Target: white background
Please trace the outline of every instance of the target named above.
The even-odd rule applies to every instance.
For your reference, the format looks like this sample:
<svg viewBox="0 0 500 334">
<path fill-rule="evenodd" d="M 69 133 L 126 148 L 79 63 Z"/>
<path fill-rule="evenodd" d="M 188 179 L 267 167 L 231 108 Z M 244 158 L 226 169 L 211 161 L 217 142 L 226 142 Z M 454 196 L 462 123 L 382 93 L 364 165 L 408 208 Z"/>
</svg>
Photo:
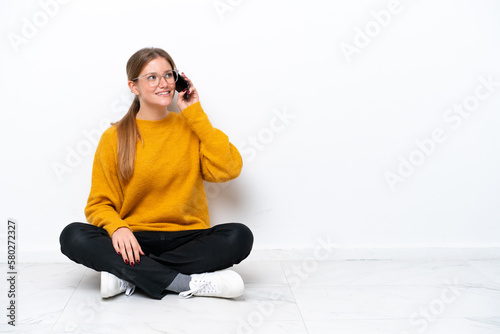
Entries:
<svg viewBox="0 0 500 334">
<path fill-rule="evenodd" d="M 97 140 L 105 127 L 123 116 L 131 102 L 125 70 L 126 61 L 136 50 L 148 46 L 161 47 L 171 54 L 179 68 L 193 80 L 200 94 L 202 105 L 215 126 L 224 131 L 244 156 L 244 170 L 238 179 L 222 185 L 207 185 L 212 224 L 235 220 L 246 223 L 255 233 L 255 250 L 315 247 L 318 237 L 327 237 L 340 248 L 366 249 L 365 255 L 376 249 L 463 248 L 500 247 L 500 132 L 498 128 L 500 117 L 500 4 L 493 0 L 348 1 L 232 0 L 208 1 L 82 1 L 3 1 L 0 5 L 1 140 L 0 195 L 1 242 L 5 245 L 7 218 L 17 219 L 19 261 L 66 261 L 59 251 L 58 233 L 71 221 L 85 221 L 83 211 L 90 188 L 91 167 Z M 391 187 L 386 175 L 405 171 L 401 161 L 413 158 L 417 165 Z M 470 102 L 473 110 L 458 126 L 457 115 L 447 113 L 456 105 Z M 436 129 L 441 132 L 441 143 L 431 145 L 428 141 Z M 415 142 L 428 143 L 426 156 Z M 341 50 L 348 45 L 358 51 L 349 55 Z M 488 92 L 481 79 L 495 82 Z M 484 99 L 474 98 L 478 88 Z"/>
</svg>

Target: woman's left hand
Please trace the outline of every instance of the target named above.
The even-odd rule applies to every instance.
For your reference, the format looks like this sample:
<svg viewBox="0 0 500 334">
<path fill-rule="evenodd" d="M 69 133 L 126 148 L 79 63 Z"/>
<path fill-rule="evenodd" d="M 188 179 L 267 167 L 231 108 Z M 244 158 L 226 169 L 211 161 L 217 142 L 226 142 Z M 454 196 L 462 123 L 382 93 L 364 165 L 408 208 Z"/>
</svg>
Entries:
<svg viewBox="0 0 500 334">
<path fill-rule="evenodd" d="M 199 101 L 199 97 L 196 89 L 193 85 L 192 81 L 186 77 L 186 76 L 183 72 L 182 74 L 183 78 L 189 83 L 190 89 L 189 87 L 189 92 L 187 91 L 186 90 L 178 93 L 177 103 L 177 107 L 178 105 L 180 111 L 181 111 L 193 104 Z M 185 99 L 184 96 L 187 92 L 188 96 L 188 99 Z"/>
</svg>

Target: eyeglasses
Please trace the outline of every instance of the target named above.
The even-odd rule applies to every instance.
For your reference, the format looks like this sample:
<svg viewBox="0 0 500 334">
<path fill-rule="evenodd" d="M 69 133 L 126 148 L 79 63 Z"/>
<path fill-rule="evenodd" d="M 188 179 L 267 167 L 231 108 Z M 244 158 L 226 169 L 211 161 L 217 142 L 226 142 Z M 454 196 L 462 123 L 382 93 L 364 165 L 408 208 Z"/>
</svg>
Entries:
<svg viewBox="0 0 500 334">
<path fill-rule="evenodd" d="M 150 73 L 137 77 L 131 81 L 135 81 L 141 78 L 145 78 L 147 83 L 152 87 L 157 87 L 160 83 L 161 78 L 164 78 L 167 83 L 173 83 L 177 82 L 178 78 L 179 75 L 177 70 L 168 70 L 170 71 L 166 71 L 163 75 L 159 75 L 156 73 Z"/>
</svg>

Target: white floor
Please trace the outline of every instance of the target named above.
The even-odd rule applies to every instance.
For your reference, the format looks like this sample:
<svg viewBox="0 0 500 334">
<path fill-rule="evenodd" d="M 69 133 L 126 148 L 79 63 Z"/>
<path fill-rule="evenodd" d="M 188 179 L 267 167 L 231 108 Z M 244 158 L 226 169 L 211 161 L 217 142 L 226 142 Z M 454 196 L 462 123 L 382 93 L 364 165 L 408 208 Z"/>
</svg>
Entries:
<svg viewBox="0 0 500 334">
<path fill-rule="evenodd" d="M 0 326 L 1 333 L 107 333 L 188 333 L 247 334 L 251 333 L 344 334 L 407 334 L 411 333 L 446 334 L 500 334 L 500 260 L 394 261 L 335 261 L 317 262 L 312 260 L 297 262 L 246 262 L 233 268 L 246 280 L 246 291 L 243 297 L 233 300 L 199 297 L 181 301 L 176 295 L 168 295 L 162 301 L 152 300 L 140 292 L 128 297 L 122 295 L 102 301 L 99 294 L 100 274 L 73 263 L 59 264 L 25 264 L 18 267 L 17 327 L 6 325 L 6 283 L 3 279 L 0 309 L 4 309 Z"/>
</svg>

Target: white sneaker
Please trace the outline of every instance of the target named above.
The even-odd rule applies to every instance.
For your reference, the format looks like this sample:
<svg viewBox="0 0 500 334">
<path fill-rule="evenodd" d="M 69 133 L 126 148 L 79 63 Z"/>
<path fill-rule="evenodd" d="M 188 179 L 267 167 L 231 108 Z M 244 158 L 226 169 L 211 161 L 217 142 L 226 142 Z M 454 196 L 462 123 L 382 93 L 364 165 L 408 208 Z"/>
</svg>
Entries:
<svg viewBox="0 0 500 334">
<path fill-rule="evenodd" d="M 226 298 L 235 298 L 242 295 L 244 291 L 244 284 L 242 278 L 236 272 L 229 270 L 224 270 L 215 272 L 200 274 L 195 274 L 191 275 L 192 278 L 189 284 L 190 290 L 180 293 L 178 298 L 185 299 L 195 296 L 217 297 Z"/>
<path fill-rule="evenodd" d="M 120 294 L 124 292 L 128 296 L 132 295 L 135 290 L 135 285 L 132 284 L 124 280 L 120 279 L 112 274 L 107 272 L 101 272 L 101 298 L 108 298 Z"/>
</svg>

